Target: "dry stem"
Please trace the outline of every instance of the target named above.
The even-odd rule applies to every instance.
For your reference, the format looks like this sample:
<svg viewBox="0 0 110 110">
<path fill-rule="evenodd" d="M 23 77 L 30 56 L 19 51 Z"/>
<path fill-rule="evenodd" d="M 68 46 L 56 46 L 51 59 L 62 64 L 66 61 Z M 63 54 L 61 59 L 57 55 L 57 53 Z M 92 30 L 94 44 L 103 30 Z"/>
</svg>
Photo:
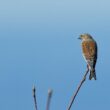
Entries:
<svg viewBox="0 0 110 110">
<path fill-rule="evenodd" d="M 33 92 L 33 96 L 34 100 L 35 110 L 39 110 L 37 109 L 37 105 L 36 94 L 36 90 L 35 85 L 32 90 Z"/>
<path fill-rule="evenodd" d="M 48 96 L 47 101 L 46 110 L 49 110 L 51 99 L 53 91 L 50 89 L 48 91 Z"/>
<path fill-rule="evenodd" d="M 76 91 L 72 97 L 72 99 L 71 99 L 68 107 L 67 110 L 70 110 L 75 99 L 83 83 L 85 82 L 87 74 L 88 74 L 89 70 L 88 65 L 87 68 L 86 73 L 85 73 L 83 78 L 77 88 Z"/>
</svg>

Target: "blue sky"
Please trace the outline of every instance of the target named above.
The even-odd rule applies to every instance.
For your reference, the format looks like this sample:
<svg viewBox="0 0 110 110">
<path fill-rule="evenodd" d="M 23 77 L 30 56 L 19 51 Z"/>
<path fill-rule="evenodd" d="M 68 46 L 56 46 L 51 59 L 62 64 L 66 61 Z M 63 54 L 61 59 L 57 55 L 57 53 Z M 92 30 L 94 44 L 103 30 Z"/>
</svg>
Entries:
<svg viewBox="0 0 110 110">
<path fill-rule="evenodd" d="M 81 33 L 90 33 L 94 38 L 97 42 L 98 46 L 98 60 L 96 68 L 97 74 L 97 81 L 89 81 L 88 78 L 83 86 L 80 91 L 71 110 L 75 109 L 79 110 L 83 109 L 96 110 L 101 109 L 99 110 L 110 109 L 110 96 L 109 98 L 110 89 L 109 85 L 110 83 L 109 76 L 110 78 L 109 70 L 110 60 L 109 62 L 110 54 L 109 48 L 110 42 L 110 16 L 109 11 L 110 13 L 110 0 L 91 0 L 82 0 L 84 1 L 76 0 L 18 0 L 4 0 L 0 2 L 0 110 L 27 110 L 34 109 L 32 94 L 32 86 L 35 84 L 37 88 L 37 94 L 38 106 L 39 110 L 45 109 L 48 88 L 52 88 L 54 93 L 53 94 L 51 106 L 50 110 L 66 110 L 67 106 L 72 95 L 80 81 L 84 73 L 86 68 L 86 64 L 82 56 L 81 51 L 80 41 L 77 39 Z"/>
</svg>

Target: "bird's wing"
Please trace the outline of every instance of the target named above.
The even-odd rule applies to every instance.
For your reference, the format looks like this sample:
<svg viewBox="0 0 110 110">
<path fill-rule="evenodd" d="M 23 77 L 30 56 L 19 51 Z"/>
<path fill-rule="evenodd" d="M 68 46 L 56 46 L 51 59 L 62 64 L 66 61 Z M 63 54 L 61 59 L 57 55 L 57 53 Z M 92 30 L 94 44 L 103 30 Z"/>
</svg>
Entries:
<svg viewBox="0 0 110 110">
<path fill-rule="evenodd" d="M 97 58 L 97 45 L 95 41 L 83 41 L 82 43 L 82 47 L 83 55 L 89 65 L 93 68 L 95 68 L 95 66 Z"/>
</svg>

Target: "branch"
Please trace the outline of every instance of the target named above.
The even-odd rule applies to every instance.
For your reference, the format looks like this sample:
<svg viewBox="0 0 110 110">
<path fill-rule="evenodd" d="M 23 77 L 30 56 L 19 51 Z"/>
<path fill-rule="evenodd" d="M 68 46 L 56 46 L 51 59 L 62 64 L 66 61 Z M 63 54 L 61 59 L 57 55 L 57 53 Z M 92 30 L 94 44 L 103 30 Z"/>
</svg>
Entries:
<svg viewBox="0 0 110 110">
<path fill-rule="evenodd" d="M 53 91 L 50 89 L 48 91 L 48 96 L 47 101 L 46 110 L 49 110 L 51 99 Z"/>
<path fill-rule="evenodd" d="M 39 110 L 37 109 L 37 105 L 36 94 L 36 90 L 35 85 L 32 90 L 33 94 L 34 102 L 35 106 L 35 110 Z"/>
<path fill-rule="evenodd" d="M 72 99 L 71 99 L 68 107 L 67 110 L 70 110 L 72 106 L 72 104 L 73 104 L 76 97 L 83 83 L 85 82 L 86 78 L 87 75 L 89 71 L 89 67 L 87 65 L 87 68 L 86 73 L 85 73 L 83 78 L 77 88 L 76 91 L 72 97 Z"/>
</svg>

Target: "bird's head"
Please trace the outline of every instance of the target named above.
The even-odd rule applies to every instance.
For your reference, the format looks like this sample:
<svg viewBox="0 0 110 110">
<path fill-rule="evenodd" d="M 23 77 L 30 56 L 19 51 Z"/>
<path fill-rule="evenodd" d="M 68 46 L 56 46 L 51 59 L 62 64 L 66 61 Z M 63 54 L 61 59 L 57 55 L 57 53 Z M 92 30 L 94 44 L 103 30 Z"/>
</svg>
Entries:
<svg viewBox="0 0 110 110">
<path fill-rule="evenodd" d="M 81 34 L 79 38 L 77 38 L 83 41 L 86 40 L 93 40 L 92 36 L 89 34 Z"/>
</svg>

